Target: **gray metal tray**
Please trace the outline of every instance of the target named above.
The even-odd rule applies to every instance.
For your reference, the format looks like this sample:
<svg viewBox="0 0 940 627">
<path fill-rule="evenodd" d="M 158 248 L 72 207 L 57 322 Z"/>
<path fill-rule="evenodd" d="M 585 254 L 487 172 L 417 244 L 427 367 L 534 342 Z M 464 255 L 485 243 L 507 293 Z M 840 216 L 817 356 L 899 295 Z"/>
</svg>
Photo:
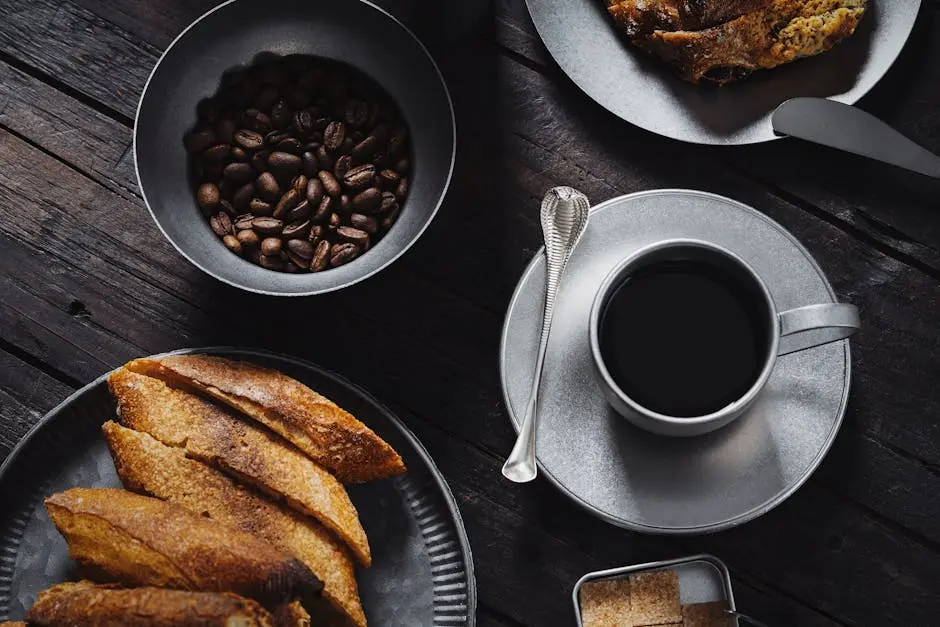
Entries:
<svg viewBox="0 0 940 627">
<path fill-rule="evenodd" d="M 373 567 L 360 571 L 358 579 L 364 610 L 371 625 L 475 625 L 476 591 L 470 548 L 459 512 L 447 484 L 422 446 L 402 423 L 367 392 L 340 377 L 301 360 L 260 351 L 225 348 L 206 348 L 178 352 L 214 354 L 249 361 L 279 370 L 307 384 L 360 418 L 401 453 L 409 472 L 395 479 L 350 487 L 350 495 L 359 513 L 373 550 Z M 43 418 L 0 467 L 0 621 L 22 619 L 39 591 L 72 577 L 74 565 L 68 557 L 67 546 L 51 522 L 42 503 L 45 496 L 72 487 L 120 487 L 119 482 L 99 426 L 115 415 L 115 406 L 105 384 L 106 374 L 75 393 Z"/>
<path fill-rule="evenodd" d="M 588 582 L 606 579 L 619 579 L 635 573 L 663 570 L 672 570 L 677 572 L 679 580 L 680 600 L 682 604 L 702 603 L 725 600 L 730 610 L 736 610 L 730 576 L 727 568 L 723 562 L 715 557 L 703 554 L 677 559 L 642 564 L 588 573 L 575 584 L 572 595 L 578 627 L 583 627 L 580 608 L 579 595 L 581 587 Z M 732 618 L 732 625 L 738 625 L 737 618 Z"/>
</svg>

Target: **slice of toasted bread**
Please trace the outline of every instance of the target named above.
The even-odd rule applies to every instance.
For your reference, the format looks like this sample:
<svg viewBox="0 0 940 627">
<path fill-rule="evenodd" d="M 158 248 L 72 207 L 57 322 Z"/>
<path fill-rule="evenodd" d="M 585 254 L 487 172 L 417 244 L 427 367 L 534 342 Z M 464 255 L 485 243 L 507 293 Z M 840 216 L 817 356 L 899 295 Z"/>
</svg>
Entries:
<svg viewBox="0 0 940 627">
<path fill-rule="evenodd" d="M 367 538 L 354 507 L 344 487 L 333 476 L 279 436 L 250 421 L 239 418 L 226 408 L 212 401 L 166 385 L 163 381 L 123 369 L 113 372 L 107 382 L 116 402 L 121 423 L 132 429 L 148 433 L 165 444 L 184 448 L 188 456 L 224 470 L 284 501 L 300 512 L 314 517 L 346 543 L 360 564 L 371 565 L 371 556 Z"/>
<path fill-rule="evenodd" d="M 208 395 L 272 429 L 295 445 L 312 459 L 331 471 L 344 483 L 356 483 L 393 476 L 405 472 L 404 464 L 396 451 L 361 422 L 331 401 L 297 381 L 279 372 L 243 362 L 205 355 L 180 355 L 154 359 L 137 359 L 124 366 L 131 371 L 161 379 L 175 386 L 192 389 Z"/>
<path fill-rule="evenodd" d="M 822 53 L 853 34 L 866 9 L 866 0 L 774 0 L 770 5 L 725 23 L 699 31 L 653 32 L 649 37 L 637 39 L 633 42 L 670 63 L 682 79 L 695 83 L 703 79 L 716 83 L 723 83 L 740 78 L 753 70 L 772 68 L 802 58 Z"/>
<path fill-rule="evenodd" d="M 724 23 L 745 14 L 765 8 L 773 0 L 608 0 L 608 12 L 630 39 L 647 35 L 657 30 L 668 32 L 682 30 L 694 31 Z"/>
<path fill-rule="evenodd" d="M 148 435 L 108 422 L 102 428 L 119 475 L 126 488 L 167 500 L 224 524 L 234 526 L 263 538 L 296 556 L 324 581 L 323 597 L 354 626 L 362 627 L 367 623 L 359 599 L 352 561 L 344 546 L 317 522 L 290 509 L 281 507 L 249 488 L 236 484 L 232 479 L 200 462 L 187 458 L 181 449 L 166 446 Z"/>
<path fill-rule="evenodd" d="M 150 587 L 124 589 L 115 586 L 99 585 L 88 582 L 58 584 L 41 592 L 27 616 L 28 624 L 53 627 L 77 625 L 100 627 L 275 627 L 274 617 L 256 602 L 230 593 L 213 593 L 173 590 Z"/>
<path fill-rule="evenodd" d="M 234 526 L 208 519 L 174 504 L 121 490 L 73 488 L 45 499 L 45 505 L 55 525 L 67 540 L 71 557 L 81 563 L 89 563 L 122 583 L 208 592 L 232 592 L 273 605 L 297 597 L 314 598 L 323 586 L 308 567 L 287 552 Z"/>
</svg>

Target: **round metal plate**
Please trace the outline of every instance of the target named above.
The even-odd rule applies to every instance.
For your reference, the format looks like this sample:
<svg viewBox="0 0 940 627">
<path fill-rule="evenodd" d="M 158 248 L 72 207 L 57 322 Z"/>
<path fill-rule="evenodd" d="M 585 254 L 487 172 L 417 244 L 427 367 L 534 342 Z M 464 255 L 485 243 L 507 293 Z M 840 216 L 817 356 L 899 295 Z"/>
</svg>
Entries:
<svg viewBox="0 0 940 627">
<path fill-rule="evenodd" d="M 686 190 L 659 190 L 611 199 L 592 210 L 589 227 L 568 265 L 558 297 L 541 386 L 538 456 L 541 471 L 574 501 L 613 524 L 648 533 L 679 534 L 711 532 L 737 525 L 763 514 L 792 494 L 818 466 L 834 439 L 843 418 L 850 382 L 850 352 L 847 340 L 781 357 L 755 406 L 735 422 L 711 434 L 689 438 L 655 436 L 631 425 L 608 406 L 597 381 L 589 347 L 588 319 L 595 292 L 609 271 L 639 248 L 667 238 L 696 238 L 716 243 L 739 255 L 763 277 L 780 310 L 836 300 L 831 286 L 808 252 L 782 227 L 746 205 L 716 195 Z M 501 382 L 510 417 L 518 430 L 531 387 L 544 299 L 545 263 L 540 251 L 526 270 L 512 298 L 504 326 L 500 351 Z"/>
<path fill-rule="evenodd" d="M 826 97 L 853 105 L 879 81 L 899 55 L 913 27 L 922 0 L 869 0 L 869 9 L 854 35 L 827 53 L 767 71 L 757 72 L 743 81 L 719 88 L 691 85 L 676 78 L 665 64 L 637 49 L 618 30 L 601 0 L 527 0 L 529 11 L 542 40 L 558 64 L 587 95 L 619 117 L 649 131 L 683 141 L 705 144 L 751 144 L 775 139 L 769 114 L 786 99 L 802 96 Z"/>
<path fill-rule="evenodd" d="M 427 50 L 403 25 L 381 9 L 363 0 L 230 0 L 195 20 L 167 49 L 149 77 L 136 116 L 134 151 L 138 180 L 144 199 L 158 227 L 183 256 L 203 271 L 231 285 L 259 293 L 293 296 L 329 292 L 368 278 L 397 259 L 420 237 L 435 215 L 449 186 L 456 150 L 455 122 L 451 101 L 442 76 Z M 196 123 L 196 103 L 216 91 L 223 72 L 235 66 L 250 65 L 260 53 L 308 54 L 343 62 L 373 78 L 395 100 L 408 124 L 412 143 L 413 165 L 407 200 L 397 221 L 386 236 L 354 262 L 321 273 L 289 274 L 266 270 L 230 253 L 212 232 L 196 205 L 187 175 L 187 157 L 181 138 Z"/>
<path fill-rule="evenodd" d="M 476 591 L 470 548 L 457 506 L 445 481 L 420 443 L 391 412 L 361 388 L 341 378 L 301 360 L 260 351 L 212 348 L 180 351 L 215 354 L 250 361 L 285 372 L 334 400 L 366 423 L 402 455 L 409 472 L 392 480 L 350 487 L 349 492 L 367 533 L 373 553 L 373 567 L 359 571 L 358 581 L 366 616 L 372 625 L 475 625 Z M 40 590 L 70 578 L 74 565 L 69 559 L 65 542 L 50 520 L 42 503 L 43 497 L 71 487 L 120 487 L 119 482 L 99 426 L 116 415 L 114 403 L 106 387 L 105 375 L 75 393 L 46 416 L 19 444 L 0 469 L 0 621 L 22 619 Z"/>
</svg>

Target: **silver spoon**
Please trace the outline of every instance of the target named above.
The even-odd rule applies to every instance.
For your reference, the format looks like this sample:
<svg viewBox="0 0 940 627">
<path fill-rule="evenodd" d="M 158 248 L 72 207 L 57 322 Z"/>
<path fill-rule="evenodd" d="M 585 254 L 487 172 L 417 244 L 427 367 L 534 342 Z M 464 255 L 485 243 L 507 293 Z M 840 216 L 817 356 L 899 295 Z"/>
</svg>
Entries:
<svg viewBox="0 0 940 627">
<path fill-rule="evenodd" d="M 555 187 L 548 192 L 542 202 L 540 215 L 545 245 L 547 276 L 543 323 L 536 363 L 535 374 L 529 400 L 519 434 L 513 449 L 502 469 L 502 474 L 513 482 L 522 483 L 532 481 L 537 475 L 535 451 L 539 388 L 552 321 L 554 305 L 561 278 L 572 252 L 586 229 L 590 206 L 587 197 L 582 193 L 570 187 Z"/>
</svg>

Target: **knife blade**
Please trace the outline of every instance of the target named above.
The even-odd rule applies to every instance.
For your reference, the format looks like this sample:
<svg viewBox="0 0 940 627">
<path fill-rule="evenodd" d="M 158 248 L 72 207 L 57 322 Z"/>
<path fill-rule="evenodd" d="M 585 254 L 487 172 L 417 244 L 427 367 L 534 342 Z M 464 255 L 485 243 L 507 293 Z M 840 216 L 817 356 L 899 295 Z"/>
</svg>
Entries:
<svg viewBox="0 0 940 627">
<path fill-rule="evenodd" d="M 925 149 L 874 116 L 853 106 L 827 99 L 802 97 L 789 100 L 780 105 L 772 114 L 772 125 L 776 132 L 867 157 L 935 178 L 940 178 L 940 157 Z"/>
</svg>

